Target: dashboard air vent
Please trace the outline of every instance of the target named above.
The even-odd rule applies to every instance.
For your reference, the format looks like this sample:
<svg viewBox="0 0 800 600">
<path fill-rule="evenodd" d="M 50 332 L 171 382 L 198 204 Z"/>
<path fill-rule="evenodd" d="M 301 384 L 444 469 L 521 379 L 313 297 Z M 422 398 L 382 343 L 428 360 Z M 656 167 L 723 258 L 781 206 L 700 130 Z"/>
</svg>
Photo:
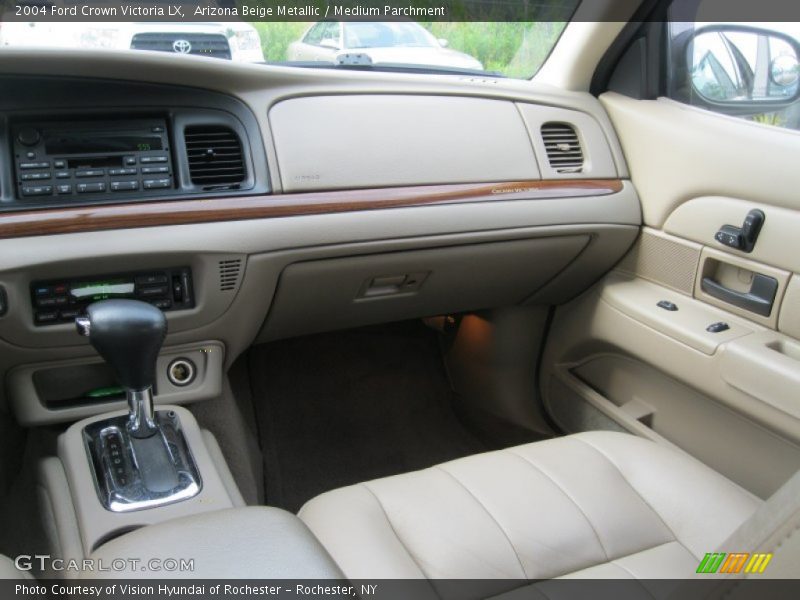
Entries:
<svg viewBox="0 0 800 600">
<path fill-rule="evenodd" d="M 577 133 L 571 125 L 564 123 L 556 123 L 552 122 L 543 124 L 541 128 L 541 133 L 550 166 L 560 173 L 577 173 L 582 171 L 584 159 Z"/>
<path fill-rule="evenodd" d="M 246 175 L 241 141 L 236 133 L 228 127 L 211 125 L 198 125 L 187 127 L 184 132 L 191 182 L 204 188 L 235 187 L 244 181 Z"/>
<path fill-rule="evenodd" d="M 219 287 L 220 291 L 232 291 L 237 288 L 239 279 L 241 273 L 242 261 L 241 259 L 229 259 L 219 261 Z"/>
</svg>

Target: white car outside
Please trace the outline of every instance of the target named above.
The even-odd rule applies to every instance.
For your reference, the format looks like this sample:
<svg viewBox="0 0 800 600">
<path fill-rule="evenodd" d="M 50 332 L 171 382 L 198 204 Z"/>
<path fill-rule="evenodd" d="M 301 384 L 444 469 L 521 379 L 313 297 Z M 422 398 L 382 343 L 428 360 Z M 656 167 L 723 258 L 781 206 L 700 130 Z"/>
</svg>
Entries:
<svg viewBox="0 0 800 600">
<path fill-rule="evenodd" d="M 241 62 L 265 62 L 259 34 L 251 24 L 240 22 L 31 22 L 7 22 L 0 24 L 0 47 L 50 47 L 86 49 L 120 50 L 125 49 L 150 50 L 221 58 Z"/>
<path fill-rule="evenodd" d="M 394 22 L 352 22 L 322 21 L 311 26 L 299 40 L 289 45 L 286 58 L 291 61 L 316 61 L 337 63 L 341 54 L 354 53 L 367 55 L 373 64 L 395 64 L 483 70 L 483 64 L 470 55 L 445 47 L 448 42 L 436 38 L 419 24 L 410 21 Z"/>
</svg>

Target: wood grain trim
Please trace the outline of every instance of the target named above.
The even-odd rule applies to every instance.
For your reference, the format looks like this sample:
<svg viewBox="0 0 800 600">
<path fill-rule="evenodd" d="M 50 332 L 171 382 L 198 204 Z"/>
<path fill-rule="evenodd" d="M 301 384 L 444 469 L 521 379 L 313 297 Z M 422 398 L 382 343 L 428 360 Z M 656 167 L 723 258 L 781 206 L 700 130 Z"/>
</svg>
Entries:
<svg viewBox="0 0 800 600">
<path fill-rule="evenodd" d="M 37 210 L 0 214 L 0 239 L 131 228 L 283 217 L 441 204 L 569 197 L 601 196 L 622 191 L 622 181 L 613 179 L 595 180 L 560 180 L 440 185 L 318 192 L 180 200 Z"/>
</svg>

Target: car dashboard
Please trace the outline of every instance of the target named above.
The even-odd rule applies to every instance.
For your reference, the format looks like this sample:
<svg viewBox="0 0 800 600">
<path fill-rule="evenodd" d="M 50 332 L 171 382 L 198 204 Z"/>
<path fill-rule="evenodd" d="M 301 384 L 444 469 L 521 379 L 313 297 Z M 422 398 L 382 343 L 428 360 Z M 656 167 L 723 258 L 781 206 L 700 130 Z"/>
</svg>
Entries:
<svg viewBox="0 0 800 600">
<path fill-rule="evenodd" d="M 170 333 L 159 361 L 156 402 L 178 404 L 219 396 L 227 367 L 253 343 L 344 327 L 513 305 L 561 303 L 583 292 L 623 255 L 638 234 L 642 216 L 614 131 L 598 102 L 592 96 L 491 77 L 373 73 L 250 65 L 150 53 L 10 51 L 0 58 L 0 84 L 6 92 L 0 101 L 0 368 L 6 376 L 6 399 L 23 425 L 63 422 L 123 406 L 122 397 L 86 397 L 85 389 L 113 385 L 112 375 L 75 331 L 73 321 L 90 302 L 107 297 L 147 300 L 167 313 Z M 188 359 L 194 370 L 190 382 L 169 377 L 176 359 Z"/>
</svg>

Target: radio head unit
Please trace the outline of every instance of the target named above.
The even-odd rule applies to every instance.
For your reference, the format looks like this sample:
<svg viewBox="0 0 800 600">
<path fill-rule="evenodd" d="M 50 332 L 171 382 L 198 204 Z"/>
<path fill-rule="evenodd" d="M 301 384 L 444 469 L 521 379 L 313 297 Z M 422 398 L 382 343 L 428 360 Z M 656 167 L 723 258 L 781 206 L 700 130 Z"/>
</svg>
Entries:
<svg viewBox="0 0 800 600">
<path fill-rule="evenodd" d="M 161 118 L 137 119 L 103 122 L 21 122 L 12 126 L 18 198 L 25 200 L 51 202 L 55 200 L 112 198 L 125 199 L 133 194 L 146 198 L 173 193 L 175 181 L 166 119 Z"/>
</svg>

